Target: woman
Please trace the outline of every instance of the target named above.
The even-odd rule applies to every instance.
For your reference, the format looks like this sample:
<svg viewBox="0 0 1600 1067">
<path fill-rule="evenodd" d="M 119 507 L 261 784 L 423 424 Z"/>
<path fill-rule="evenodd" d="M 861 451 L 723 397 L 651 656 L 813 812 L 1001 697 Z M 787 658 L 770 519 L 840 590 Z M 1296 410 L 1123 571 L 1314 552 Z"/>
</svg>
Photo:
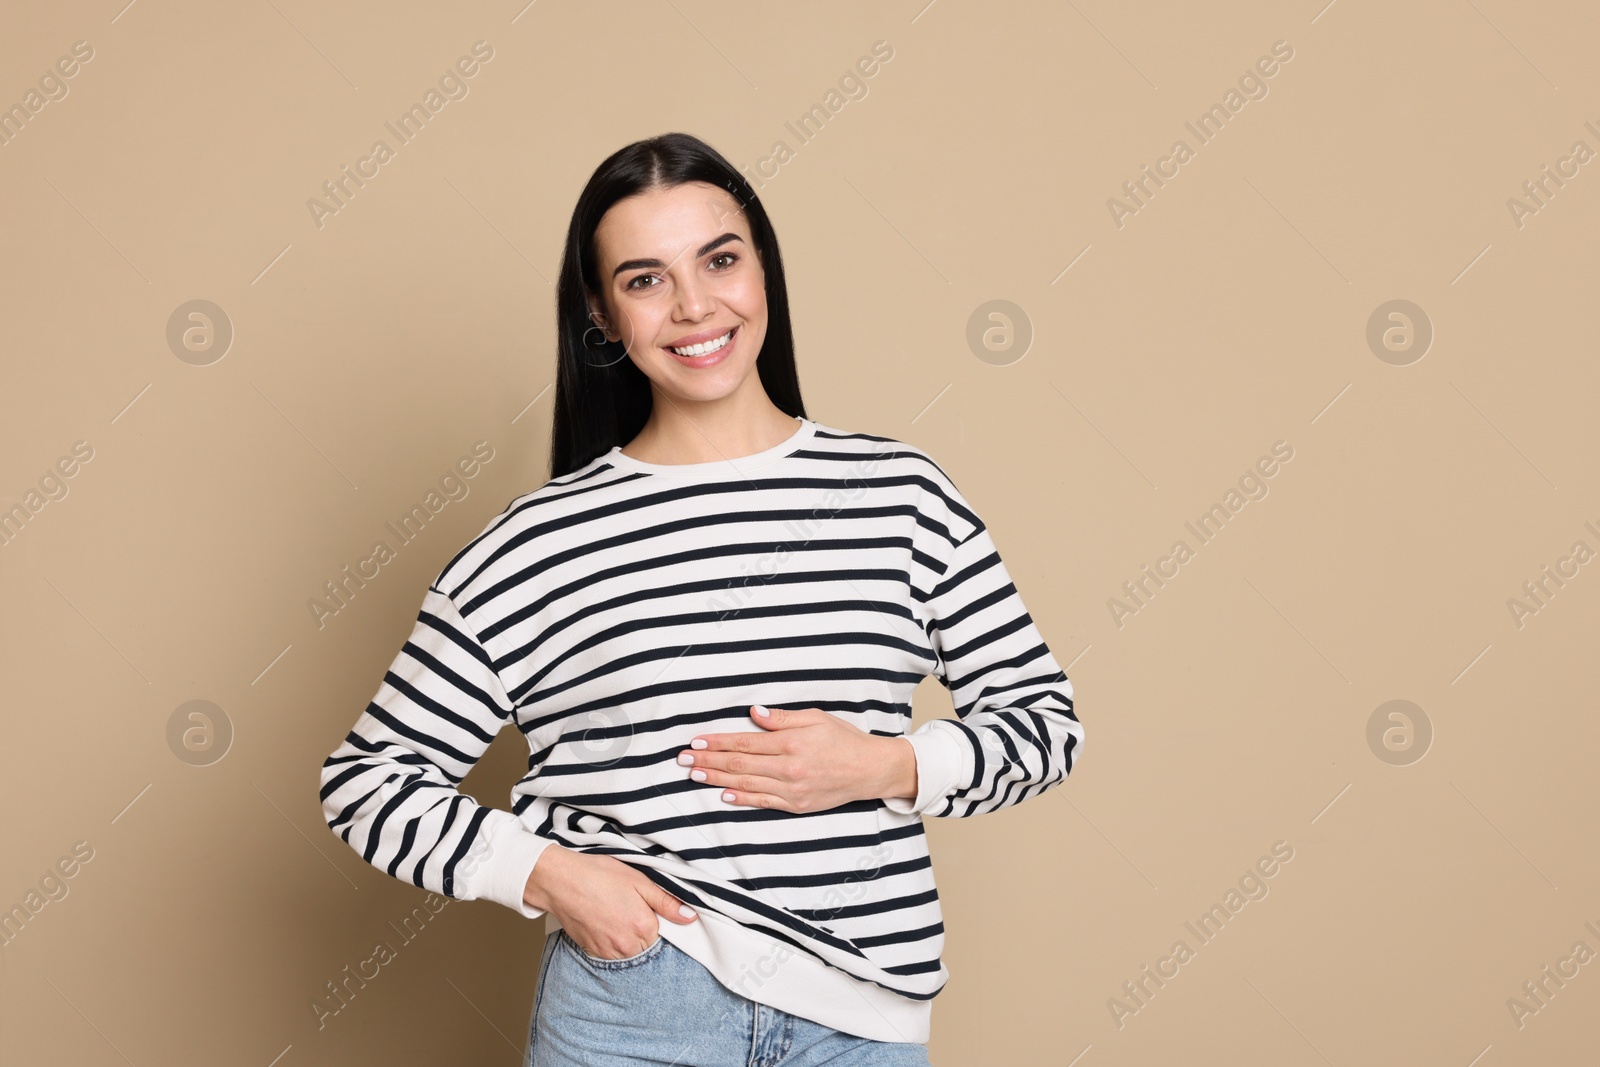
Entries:
<svg viewBox="0 0 1600 1067">
<path fill-rule="evenodd" d="M 807 418 L 800 398 L 782 262 L 770 221 L 751 188 L 722 156 L 696 138 L 676 132 L 631 144 L 602 162 L 579 198 L 569 229 L 558 291 L 559 357 L 550 480 L 512 502 L 431 582 L 413 631 L 368 708 L 322 769 L 321 803 L 330 828 L 379 870 L 457 899 L 491 899 L 547 924 L 525 1061 L 533 1067 L 599 1064 L 925 1066 L 932 1000 L 946 982 L 940 909 L 921 817 L 981 815 L 1025 800 L 1063 781 L 1082 750 L 1070 683 L 1033 624 L 982 522 L 942 469 L 922 450 L 891 438 L 836 429 Z M 513 789 L 511 812 L 481 806 L 455 788 L 506 724 L 526 736 L 530 771 Z M 908 734 L 913 689 L 931 673 L 950 689 L 959 719 L 936 719 Z"/>
</svg>

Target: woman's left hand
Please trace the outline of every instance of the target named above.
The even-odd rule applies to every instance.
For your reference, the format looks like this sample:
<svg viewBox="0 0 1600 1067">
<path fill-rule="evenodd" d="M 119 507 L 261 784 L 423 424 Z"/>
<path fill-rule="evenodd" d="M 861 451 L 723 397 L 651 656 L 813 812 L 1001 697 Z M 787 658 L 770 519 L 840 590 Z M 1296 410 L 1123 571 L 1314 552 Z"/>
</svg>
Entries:
<svg viewBox="0 0 1600 1067">
<path fill-rule="evenodd" d="M 916 795 L 915 754 L 906 738 L 874 735 L 818 708 L 770 709 L 764 717 L 754 705 L 749 717 L 765 731 L 697 735 L 690 746 L 704 741 L 705 747 L 686 750 L 679 755 L 679 764 L 692 757 L 688 770 L 693 779 L 723 790 L 724 800 L 731 804 L 774 808 L 799 813 L 822 811 L 858 800 Z"/>
</svg>

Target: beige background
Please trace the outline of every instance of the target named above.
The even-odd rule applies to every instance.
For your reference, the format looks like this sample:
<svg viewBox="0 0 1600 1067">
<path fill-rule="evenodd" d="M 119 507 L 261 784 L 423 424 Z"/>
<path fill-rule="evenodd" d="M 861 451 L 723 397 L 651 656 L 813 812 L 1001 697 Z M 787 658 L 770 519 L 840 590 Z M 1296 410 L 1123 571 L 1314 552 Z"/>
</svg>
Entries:
<svg viewBox="0 0 1600 1067">
<path fill-rule="evenodd" d="M 1600 823 L 1594 798 L 1600 565 L 1589 561 L 1519 626 L 1507 602 L 1581 543 L 1600 550 L 1593 343 L 1600 163 L 1588 162 L 1519 224 L 1508 202 L 1575 149 L 1600 150 L 1599 14 L 1582 3 L 1267 4 L 710 3 L 218 4 L 8 4 L 0 34 L 0 105 L 18 102 L 81 39 L 94 55 L 0 152 L 5 378 L 0 507 L 18 505 L 80 440 L 94 455 L 0 552 L 6 729 L 0 908 L 21 904 L 78 841 L 94 854 L 0 952 L 0 1059 L 17 1064 L 517 1064 L 532 1000 L 543 925 L 486 903 L 448 905 L 409 943 L 395 929 L 426 894 L 367 866 L 320 822 L 317 769 L 377 689 L 433 574 L 506 503 L 546 479 L 553 366 L 552 282 L 574 198 L 599 160 L 631 140 L 674 129 L 697 133 L 751 173 L 785 141 L 761 188 L 787 258 L 804 396 L 815 420 L 913 441 L 939 458 L 986 518 L 1036 620 L 1073 680 L 1087 737 L 1081 768 L 1058 790 L 982 820 L 928 820 L 948 925 L 949 984 L 935 1003 L 935 1064 L 1564 1064 L 1592 1061 L 1600 1024 Z M 306 604 L 481 439 L 495 458 L 348 606 L 318 629 Z M 306 204 L 481 39 L 494 57 L 343 209 L 317 227 Z M 168 319 L 197 298 L 220 306 L 235 334 L 223 358 L 195 366 L 168 347 Z M 217 704 L 234 734 L 222 760 L 194 767 L 168 741 L 168 720 L 191 699 Z M 1186 529 L 1281 440 L 1294 454 L 1209 544 Z M 1281 840 L 1294 854 L 1209 944 L 1187 930 Z M 1208 144 L 1186 130 L 1281 40 L 1294 52 Z M 981 360 L 966 341 L 971 317 L 997 298 L 1022 309 L 1032 346 Z M 789 128 L 882 40 L 891 57 L 808 142 Z M 383 939 L 398 956 L 321 1030 L 311 1001 Z M 1367 323 L 1393 299 L 1420 307 L 1434 338 L 1380 360 Z M 1182 137 L 1195 156 L 1119 227 L 1107 203 Z M 1195 555 L 1121 626 L 1107 603 L 1182 538 Z M 1193 957 L 1119 1026 L 1110 1002 L 1182 939 Z M 526 757 L 503 735 L 465 787 L 499 807 Z M 1369 742 L 1373 714 L 1389 700 L 1413 701 L 1411 747 Z M 1510 1002 L 1547 967 L 1578 971 L 1519 1024 Z M 931 680 L 918 692 L 918 721 L 951 710 Z"/>
</svg>

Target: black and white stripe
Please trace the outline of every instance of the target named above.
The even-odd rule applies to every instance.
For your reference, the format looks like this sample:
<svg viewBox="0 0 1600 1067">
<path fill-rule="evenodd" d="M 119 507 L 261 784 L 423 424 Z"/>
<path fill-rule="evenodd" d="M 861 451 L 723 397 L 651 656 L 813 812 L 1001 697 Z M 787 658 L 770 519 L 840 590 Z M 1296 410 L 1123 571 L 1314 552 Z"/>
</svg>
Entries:
<svg viewBox="0 0 1600 1067">
<path fill-rule="evenodd" d="M 817 959 L 817 995 L 838 1004 L 840 973 L 856 983 L 861 1007 L 824 1010 L 820 1021 L 859 1033 L 882 1030 L 875 1016 L 918 1024 L 946 980 L 940 907 L 921 818 L 977 816 L 1021 802 L 1061 783 L 1076 763 L 1083 739 L 1068 680 L 1027 612 L 983 522 L 927 453 L 899 441 L 804 421 L 785 445 L 730 463 L 661 468 L 612 452 L 515 500 L 446 565 L 427 591 L 414 628 L 364 713 L 322 769 L 321 803 L 330 828 L 379 870 L 456 899 L 493 899 L 532 919 L 544 913 L 522 903 L 522 889 L 539 853 L 551 843 L 628 862 L 692 906 L 732 921 L 710 926 L 726 943 L 705 962 L 732 985 L 735 928 Z M 918 762 L 916 799 L 862 800 L 810 815 L 727 804 L 674 760 L 696 734 L 760 730 L 746 710 L 751 704 L 821 708 L 875 734 L 909 736 Z M 501 728 L 512 724 L 529 744 L 529 772 L 512 790 L 510 812 L 482 806 L 456 788 Z M 949 688 L 959 718 L 932 720 L 908 735 L 911 691 L 931 672 Z"/>
</svg>

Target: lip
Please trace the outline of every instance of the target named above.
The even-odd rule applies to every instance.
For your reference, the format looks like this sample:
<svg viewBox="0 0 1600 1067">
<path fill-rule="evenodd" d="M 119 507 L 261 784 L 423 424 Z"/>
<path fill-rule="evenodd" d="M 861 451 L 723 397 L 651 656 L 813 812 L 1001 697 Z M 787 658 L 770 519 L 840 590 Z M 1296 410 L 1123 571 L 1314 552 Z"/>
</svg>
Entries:
<svg viewBox="0 0 1600 1067">
<path fill-rule="evenodd" d="M 668 348 L 662 348 L 680 365 L 694 369 L 710 367 L 721 362 L 728 357 L 740 340 L 743 326 L 734 326 L 728 341 L 720 348 L 713 352 L 695 357 L 688 357 L 680 355 Z M 707 336 L 701 335 L 704 340 L 710 340 L 729 332 L 726 328 Z M 689 343 L 702 343 L 700 340 Z"/>
</svg>

